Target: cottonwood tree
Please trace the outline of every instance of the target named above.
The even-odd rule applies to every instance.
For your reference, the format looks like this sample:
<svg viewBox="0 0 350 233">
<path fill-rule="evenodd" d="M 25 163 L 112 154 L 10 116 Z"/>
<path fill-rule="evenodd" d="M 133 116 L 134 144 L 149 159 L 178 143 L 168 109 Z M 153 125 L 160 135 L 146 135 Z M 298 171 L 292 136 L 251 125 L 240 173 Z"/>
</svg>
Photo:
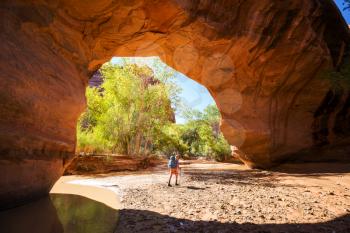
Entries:
<svg viewBox="0 0 350 233">
<path fill-rule="evenodd" d="M 153 142 L 162 127 L 172 121 L 174 116 L 169 98 L 169 88 L 166 84 L 155 78 L 152 70 L 146 66 L 139 66 L 134 64 L 122 65 L 114 65 L 110 63 L 103 66 L 101 70 L 104 82 L 100 88 L 104 91 L 101 92 L 95 88 L 88 88 L 86 95 L 88 103 L 88 108 L 85 114 L 81 117 L 78 138 L 79 146 L 82 148 L 92 146 L 98 151 L 106 151 L 134 155 L 144 154 L 151 150 Z"/>
</svg>

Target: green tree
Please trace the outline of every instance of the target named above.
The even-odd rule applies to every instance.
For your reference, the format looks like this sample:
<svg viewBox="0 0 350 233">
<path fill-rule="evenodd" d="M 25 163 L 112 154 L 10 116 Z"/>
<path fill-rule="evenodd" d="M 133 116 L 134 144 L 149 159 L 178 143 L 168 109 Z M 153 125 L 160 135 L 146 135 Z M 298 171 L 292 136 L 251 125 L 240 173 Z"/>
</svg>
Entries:
<svg viewBox="0 0 350 233">
<path fill-rule="evenodd" d="M 153 75 L 153 71 L 147 66 L 140 66 L 133 64 L 121 66 L 114 65 L 109 63 L 103 66 L 101 70 L 104 81 L 100 89 L 94 88 L 88 88 L 86 93 L 88 104 L 88 108 L 85 114 L 81 118 L 79 128 L 78 141 L 80 149 L 86 148 L 87 144 L 96 149 L 91 152 L 106 151 L 117 152 L 132 155 L 145 154 L 152 150 L 152 143 L 158 135 L 161 127 L 169 123 L 173 114 L 169 97 L 168 86 L 157 79 Z"/>
<path fill-rule="evenodd" d="M 107 63 L 100 69 L 103 76 L 103 83 L 101 87 L 95 88 L 88 88 L 86 92 L 87 102 L 87 109 L 80 119 L 78 127 L 78 150 L 93 153 L 107 152 L 135 155 L 155 154 L 168 155 L 175 153 L 196 157 L 202 156 L 219 160 L 223 160 L 231 154 L 230 147 L 220 131 L 219 125 L 221 117 L 219 111 L 215 105 L 210 105 L 201 112 L 187 107 L 179 97 L 180 90 L 172 78 L 175 74 L 160 61 L 155 60 L 151 67 L 131 64 L 131 60 L 125 59 L 118 65 Z M 180 111 L 187 120 L 186 124 L 179 125 L 174 123 L 174 114 L 176 110 Z"/>
<path fill-rule="evenodd" d="M 189 155 L 197 157 L 202 156 L 212 158 L 220 161 L 224 159 L 231 154 L 230 146 L 225 139 L 220 131 L 219 127 L 220 121 L 220 115 L 219 111 L 215 105 L 210 105 L 205 108 L 203 112 L 192 110 L 191 109 L 189 113 L 185 113 L 189 120 L 183 127 L 181 139 L 188 149 L 187 152 Z"/>
</svg>

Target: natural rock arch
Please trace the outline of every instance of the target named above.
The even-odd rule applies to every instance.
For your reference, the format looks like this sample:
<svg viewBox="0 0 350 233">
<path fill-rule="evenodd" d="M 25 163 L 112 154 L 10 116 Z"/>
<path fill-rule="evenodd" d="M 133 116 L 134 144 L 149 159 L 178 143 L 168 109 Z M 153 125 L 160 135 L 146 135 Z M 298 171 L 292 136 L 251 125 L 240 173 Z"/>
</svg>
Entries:
<svg viewBox="0 0 350 233">
<path fill-rule="evenodd" d="M 349 54 L 349 30 L 332 0 L 287 0 L 283 1 L 267 0 L 226 1 L 222 0 L 95 0 L 91 1 L 47 0 L 36 1 L 8 0 L 0 4 L 1 29 L 0 62 L 1 69 L 0 166 L 1 175 L 0 190 L 0 199 L 3 207 L 45 194 L 62 173 L 64 166 L 74 155 L 76 121 L 85 106 L 84 92 L 89 76 L 113 56 L 160 56 L 164 62 L 206 86 L 213 96 L 222 114 L 222 131 L 230 143 L 240 146 L 240 159 L 252 167 L 267 167 L 288 157 L 292 154 L 315 146 L 321 143 L 331 144 L 349 136 L 349 92 L 332 93 L 329 81 L 317 77 L 322 70 L 339 68 Z M 343 127 L 343 133 L 332 132 L 335 127 Z"/>
</svg>

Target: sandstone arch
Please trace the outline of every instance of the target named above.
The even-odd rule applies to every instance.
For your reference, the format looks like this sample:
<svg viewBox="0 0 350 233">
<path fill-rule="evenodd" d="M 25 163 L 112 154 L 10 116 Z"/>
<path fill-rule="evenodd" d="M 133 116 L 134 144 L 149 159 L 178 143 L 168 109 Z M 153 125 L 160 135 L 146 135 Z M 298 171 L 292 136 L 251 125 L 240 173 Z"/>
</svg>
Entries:
<svg viewBox="0 0 350 233">
<path fill-rule="evenodd" d="M 349 30 L 332 0 L 287 0 L 283 1 L 267 0 L 230 0 L 125 0 L 115 1 L 109 0 L 77 1 L 61 0 L 7 0 L 0 3 L 1 30 L 0 39 L 1 92 L 0 143 L 1 154 L 0 169 L 0 199 L 3 207 L 33 198 L 46 193 L 61 174 L 64 166 L 74 156 L 76 120 L 85 107 L 84 92 L 88 78 L 102 64 L 113 56 L 160 56 L 166 63 L 206 86 L 215 98 L 223 117 L 221 130 L 231 143 L 240 146 L 240 158 L 252 167 L 267 167 L 288 157 L 292 154 L 322 143 L 330 144 L 349 138 L 349 92 L 335 93 L 331 91 L 329 82 L 316 76 L 321 70 L 339 68 L 349 54 Z M 334 132 L 335 125 L 343 129 L 341 134 Z"/>
</svg>

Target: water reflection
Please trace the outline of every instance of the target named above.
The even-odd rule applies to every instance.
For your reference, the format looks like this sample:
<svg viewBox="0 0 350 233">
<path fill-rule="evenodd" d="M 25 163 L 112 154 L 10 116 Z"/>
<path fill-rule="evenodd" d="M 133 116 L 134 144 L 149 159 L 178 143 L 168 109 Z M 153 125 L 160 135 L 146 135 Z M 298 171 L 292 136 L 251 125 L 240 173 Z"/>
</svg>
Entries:
<svg viewBox="0 0 350 233">
<path fill-rule="evenodd" d="M 0 233 L 25 233 L 29 232 L 42 233 L 111 233 L 115 230 L 118 218 L 118 214 L 117 210 L 111 208 L 102 203 L 83 197 L 77 195 L 59 194 L 50 194 L 50 196 L 20 207 L 0 212 Z"/>
</svg>

